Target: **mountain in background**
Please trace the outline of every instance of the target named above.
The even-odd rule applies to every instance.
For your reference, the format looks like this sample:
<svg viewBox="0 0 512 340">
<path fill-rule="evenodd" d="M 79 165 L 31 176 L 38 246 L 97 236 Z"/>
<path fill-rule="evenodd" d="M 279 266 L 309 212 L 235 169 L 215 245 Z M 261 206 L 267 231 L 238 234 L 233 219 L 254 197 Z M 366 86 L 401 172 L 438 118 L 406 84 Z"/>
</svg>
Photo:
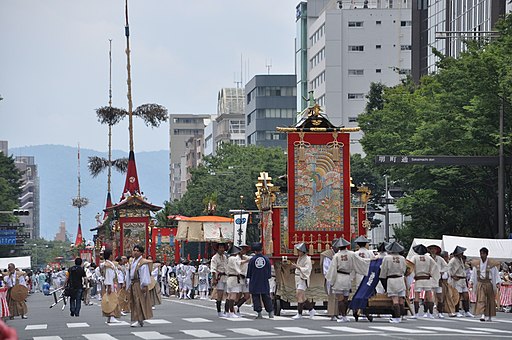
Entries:
<svg viewBox="0 0 512 340">
<path fill-rule="evenodd" d="M 78 177 L 77 148 L 60 145 L 40 145 L 14 148 L 9 148 L 9 154 L 16 156 L 34 156 L 37 165 L 40 182 L 40 237 L 52 241 L 59 229 L 61 221 L 65 222 L 67 231 L 70 236 L 70 240 L 74 242 L 78 227 L 78 210 L 71 204 L 72 198 L 77 197 L 78 183 Z M 89 199 L 89 204 L 81 209 L 81 220 L 83 237 L 91 241 L 93 233 L 90 229 L 96 227 L 95 215 L 104 209 L 107 195 L 107 169 L 95 178 L 90 175 L 87 165 L 89 156 L 108 157 L 108 153 L 80 148 L 81 196 Z M 141 190 L 150 202 L 159 206 L 163 206 L 163 202 L 169 199 L 169 155 L 167 150 L 135 153 L 138 176 Z M 126 176 L 113 169 L 111 186 L 112 200 L 114 204 L 120 201 Z M 113 159 L 128 157 L 128 152 L 113 150 Z"/>
</svg>

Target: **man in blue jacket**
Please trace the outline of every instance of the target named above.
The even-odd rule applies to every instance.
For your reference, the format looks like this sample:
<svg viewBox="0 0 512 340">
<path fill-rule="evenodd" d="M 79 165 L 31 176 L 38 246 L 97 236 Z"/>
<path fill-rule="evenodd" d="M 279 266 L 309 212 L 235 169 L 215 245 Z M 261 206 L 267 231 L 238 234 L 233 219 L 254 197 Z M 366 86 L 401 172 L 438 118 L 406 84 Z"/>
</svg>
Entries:
<svg viewBox="0 0 512 340">
<path fill-rule="evenodd" d="M 251 293 L 253 302 L 253 308 L 257 315 L 256 319 L 262 319 L 262 307 L 261 303 L 262 299 L 266 311 L 268 312 L 270 318 L 274 317 L 272 301 L 270 297 L 270 289 L 269 280 L 271 277 L 271 267 L 270 260 L 262 254 L 262 244 L 258 242 L 252 245 L 252 249 L 256 255 L 252 257 L 248 265 L 247 276 L 249 280 L 249 292 Z"/>
</svg>

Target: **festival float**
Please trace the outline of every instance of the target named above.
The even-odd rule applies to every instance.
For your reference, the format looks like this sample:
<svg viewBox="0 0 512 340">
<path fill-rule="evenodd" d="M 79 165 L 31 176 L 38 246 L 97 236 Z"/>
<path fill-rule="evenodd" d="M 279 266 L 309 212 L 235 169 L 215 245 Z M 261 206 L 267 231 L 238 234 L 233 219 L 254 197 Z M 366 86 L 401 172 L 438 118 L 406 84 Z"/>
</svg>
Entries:
<svg viewBox="0 0 512 340">
<path fill-rule="evenodd" d="M 366 204 L 370 190 L 364 189 L 351 191 L 350 164 L 350 132 L 360 131 L 358 127 L 348 128 L 335 126 L 321 113 L 321 109 L 310 94 L 309 105 L 302 113 L 302 119 L 293 127 L 277 127 L 278 132 L 287 133 L 287 186 L 285 194 L 272 184 L 268 173 L 261 173 L 257 183 L 256 202 L 261 214 L 262 240 L 265 254 L 270 257 L 274 265 L 276 277 L 275 307 L 276 315 L 280 315 L 280 310 L 296 304 L 294 270 L 289 264 L 297 260 L 298 254 L 293 245 L 303 242 L 307 244 L 308 251 L 313 263 L 313 269 L 306 293 L 307 299 L 326 306 L 327 297 L 324 287 L 324 278 L 320 264 L 320 253 L 328 249 L 334 240 L 340 237 L 351 240 L 360 235 L 366 235 Z M 358 204 L 351 209 L 353 202 Z"/>
</svg>

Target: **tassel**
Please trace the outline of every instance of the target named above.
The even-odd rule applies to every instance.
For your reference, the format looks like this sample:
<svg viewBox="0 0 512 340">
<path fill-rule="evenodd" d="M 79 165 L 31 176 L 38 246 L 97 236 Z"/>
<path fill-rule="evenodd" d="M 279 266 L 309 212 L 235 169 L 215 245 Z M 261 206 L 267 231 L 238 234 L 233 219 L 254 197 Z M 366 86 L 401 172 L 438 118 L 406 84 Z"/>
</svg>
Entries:
<svg viewBox="0 0 512 340">
<path fill-rule="evenodd" d="M 267 254 L 270 255 L 274 254 L 273 253 L 273 242 L 272 238 L 269 242 L 269 247 L 268 251 L 269 250 Z"/>
<path fill-rule="evenodd" d="M 321 253 L 322 251 L 322 245 L 321 236 L 322 235 L 318 234 L 317 243 L 317 247 L 318 253 Z"/>
<path fill-rule="evenodd" d="M 309 248 L 309 254 L 310 256 L 314 254 L 314 247 L 312 243 L 310 243 Z"/>
</svg>

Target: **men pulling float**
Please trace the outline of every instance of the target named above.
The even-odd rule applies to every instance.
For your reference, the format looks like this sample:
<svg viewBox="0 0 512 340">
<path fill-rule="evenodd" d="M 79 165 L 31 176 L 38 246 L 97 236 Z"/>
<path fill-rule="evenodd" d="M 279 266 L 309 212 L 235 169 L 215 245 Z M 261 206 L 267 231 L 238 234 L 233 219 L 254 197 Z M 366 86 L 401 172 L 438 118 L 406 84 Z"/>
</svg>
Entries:
<svg viewBox="0 0 512 340">
<path fill-rule="evenodd" d="M 224 292 L 226 288 L 227 277 L 226 275 L 227 257 L 225 254 L 225 243 L 217 243 L 217 253 L 212 257 L 211 261 L 212 285 L 216 287 L 216 304 L 217 312 L 219 317 L 225 317 L 228 311 L 227 309 L 228 305 L 225 305 L 225 313 L 221 313 L 221 308 L 223 297 Z"/>
<path fill-rule="evenodd" d="M 433 313 L 434 300 L 433 299 L 433 289 L 438 287 L 439 276 L 439 269 L 435 261 L 431 256 L 427 255 L 428 249 L 422 244 L 418 244 L 412 248 L 416 254 L 410 260 L 413 265 L 414 265 L 412 273 L 415 281 L 414 286 L 414 308 L 415 314 L 411 318 L 417 318 L 419 311 L 419 303 L 420 295 L 423 291 L 425 294 L 424 311 L 424 317 L 434 318 Z"/>
<path fill-rule="evenodd" d="M 442 256 L 440 256 L 441 252 L 441 248 L 436 245 L 430 245 L 426 247 L 432 258 L 437 265 L 439 272 L 439 279 L 437 282 L 433 282 L 433 294 L 435 294 L 438 314 L 438 318 L 443 319 L 445 310 L 445 301 L 446 297 L 443 291 L 446 290 L 445 285 L 447 285 L 448 274 L 447 271 L 448 270 L 446 262 Z M 432 280 L 436 280 L 433 277 Z"/>
<path fill-rule="evenodd" d="M 405 249 L 396 241 L 389 244 L 385 248 L 388 254 L 383 259 L 381 267 L 380 278 L 385 280 L 386 284 L 384 284 L 388 297 L 392 297 L 393 307 L 392 317 L 390 320 L 391 323 L 400 323 L 402 312 L 405 311 L 404 300 L 406 293 L 406 289 L 404 277 L 406 270 L 406 265 L 405 258 L 399 254 Z"/>
<path fill-rule="evenodd" d="M 458 291 L 464 312 L 464 314 L 457 312 L 457 317 L 474 317 L 469 311 L 469 305 L 470 305 L 468 289 L 466 278 L 465 264 L 463 258 L 464 252 L 466 248 L 458 246 L 457 245 L 453 253 L 453 257 L 448 264 L 449 272 L 452 280 L 452 284 L 454 288 Z"/>
<path fill-rule="evenodd" d="M 338 305 L 337 301 L 336 296 L 332 288 L 332 283 L 327 279 L 327 275 L 334 256 L 338 250 L 336 246 L 337 242 L 337 239 L 334 239 L 331 248 L 324 251 L 320 254 L 320 266 L 325 279 L 324 282 L 324 288 L 326 293 L 328 297 L 328 305 L 327 314 L 331 317 L 331 321 L 336 320 L 339 314 Z"/>
<path fill-rule="evenodd" d="M 299 256 L 296 263 L 291 263 L 291 265 L 295 270 L 295 274 L 296 296 L 298 304 L 297 309 L 297 314 L 291 318 L 293 319 L 302 319 L 302 314 L 306 300 L 305 292 L 308 286 L 308 284 L 312 270 L 312 264 L 310 256 L 307 255 L 307 249 L 306 244 L 303 242 L 295 245 L 295 249 L 297 249 L 299 253 Z M 313 306 L 308 306 L 310 317 L 313 317 L 316 313 Z"/>
<path fill-rule="evenodd" d="M 326 277 L 326 279 L 329 281 L 338 301 L 338 310 L 342 317 L 336 321 L 341 322 L 348 322 L 347 314 L 348 306 L 348 299 L 352 286 L 352 278 L 354 273 L 364 275 L 368 273 L 369 262 L 366 262 L 355 253 L 347 250 L 350 243 L 343 238 L 339 238 L 332 246 L 340 250 L 334 255 Z"/>
</svg>

